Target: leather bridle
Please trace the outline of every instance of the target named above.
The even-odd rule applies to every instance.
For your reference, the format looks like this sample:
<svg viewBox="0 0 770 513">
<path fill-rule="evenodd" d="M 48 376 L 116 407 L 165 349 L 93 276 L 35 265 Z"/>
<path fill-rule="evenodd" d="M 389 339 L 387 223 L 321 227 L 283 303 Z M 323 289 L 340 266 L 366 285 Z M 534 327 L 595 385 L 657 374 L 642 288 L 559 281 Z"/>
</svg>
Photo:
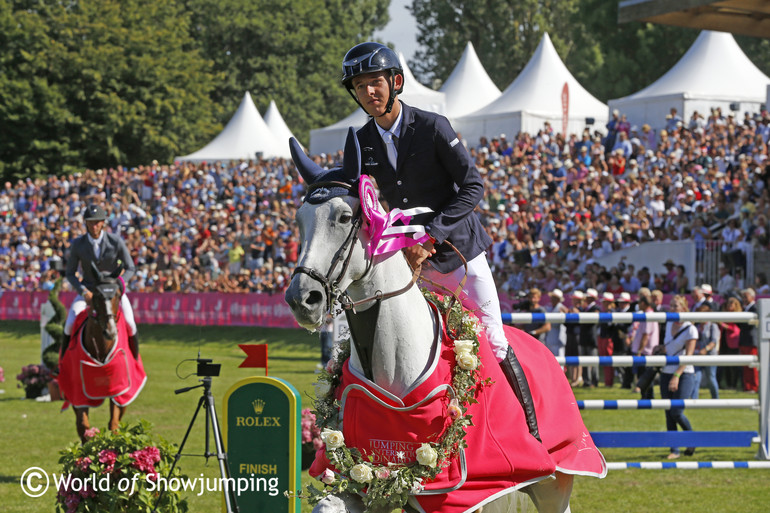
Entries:
<svg viewBox="0 0 770 513">
<path fill-rule="evenodd" d="M 339 303 L 343 310 L 352 310 L 355 314 L 355 308 L 360 305 L 372 301 L 379 301 L 405 293 L 416 283 L 421 271 L 421 266 L 417 266 L 409 283 L 404 287 L 393 292 L 385 293 L 378 291 L 374 295 L 355 302 L 351 299 L 347 292 L 339 290 L 339 283 L 347 271 L 352 257 L 354 247 L 353 242 L 362 226 L 363 220 L 362 210 L 360 206 L 355 213 L 351 228 L 343 244 L 335 253 L 328 271 L 325 276 L 315 269 L 304 266 L 297 266 L 292 273 L 292 278 L 298 274 L 305 274 L 317 281 L 323 286 L 326 297 L 326 311 L 330 313 L 335 302 Z M 326 181 L 309 185 L 306 197 L 310 196 L 315 189 L 339 187 L 346 189 L 350 193 L 353 189 L 353 185 L 336 181 Z M 371 270 L 373 263 L 373 258 L 368 258 L 365 272 L 360 279 L 366 276 Z M 341 261 L 343 265 L 335 278 L 331 277 Z"/>
</svg>

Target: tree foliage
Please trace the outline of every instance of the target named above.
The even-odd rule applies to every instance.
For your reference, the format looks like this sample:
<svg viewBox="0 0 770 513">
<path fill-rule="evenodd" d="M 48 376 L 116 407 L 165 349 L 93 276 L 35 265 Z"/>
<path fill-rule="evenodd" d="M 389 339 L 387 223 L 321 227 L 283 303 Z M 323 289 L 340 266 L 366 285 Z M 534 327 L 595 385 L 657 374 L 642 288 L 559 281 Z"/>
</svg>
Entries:
<svg viewBox="0 0 770 513">
<path fill-rule="evenodd" d="M 539 43 L 544 32 L 548 32 L 558 53 L 578 81 L 598 98 L 604 101 L 630 94 L 652 83 L 675 64 L 697 37 L 699 30 L 637 22 L 618 25 L 618 1 L 592 0 L 413 0 L 410 8 L 418 23 L 418 41 L 422 47 L 410 64 L 416 75 L 425 83 L 445 80 L 451 72 L 468 41 L 472 42 L 481 61 L 493 81 L 501 88 L 507 87 L 523 69 Z M 738 42 L 753 61 L 766 74 L 770 74 L 770 41 L 756 38 L 738 37 Z"/>
<path fill-rule="evenodd" d="M 579 0 L 482 0 L 478 1 L 414 0 L 410 9 L 418 24 L 418 42 L 421 47 L 410 66 L 423 82 L 429 83 L 435 79 L 444 81 L 451 72 L 468 41 L 472 43 L 488 74 L 499 87 L 503 88 L 513 81 L 526 64 L 537 47 L 544 32 L 548 32 L 560 55 L 568 54 L 572 49 L 572 39 L 564 36 L 568 31 L 578 7 Z"/>
<path fill-rule="evenodd" d="M 290 128 L 306 144 L 309 130 L 333 123 L 356 108 L 339 81 L 341 60 L 349 47 L 368 39 L 388 22 L 389 0 L 78 0 L 0 0 L 0 175 L 6 178 L 68 172 L 78 168 L 143 164 L 155 159 L 165 162 L 203 146 L 233 114 L 245 91 L 250 91 L 261 113 L 273 99 Z M 498 86 L 504 88 L 521 72 L 546 31 L 568 68 L 588 90 L 603 101 L 631 93 L 655 81 L 679 59 L 697 36 L 697 30 L 638 23 L 617 25 L 617 1 L 595 0 L 412 0 L 410 9 L 417 19 L 421 49 L 410 64 L 417 77 L 428 84 L 447 79 L 468 41 L 472 42 L 485 68 Z M 770 74 L 770 40 L 738 36 L 739 44 L 765 74 Z"/>
<path fill-rule="evenodd" d="M 218 109 L 208 96 L 215 82 L 210 63 L 200 56 L 189 36 L 189 17 L 177 2 L 144 0 L 84 0 L 68 3 L 51 0 L 0 1 L 0 106 L 0 173 L 7 177 L 66 172 L 77 168 L 144 163 L 154 159 L 167 161 L 208 137 L 218 128 L 210 115 Z"/>
<path fill-rule="evenodd" d="M 351 112 L 356 107 L 340 83 L 342 58 L 350 47 L 370 38 L 373 31 L 387 24 L 389 0 L 297 0 L 290 2 L 275 0 L 189 0 L 188 8 L 193 20 L 192 31 L 205 56 L 214 62 L 214 69 L 222 78 L 213 93 L 213 99 L 224 107 L 225 116 L 231 116 L 246 90 L 250 91 L 260 112 L 264 113 L 271 99 L 275 101 L 280 112 L 296 136 L 307 143 L 309 130 L 330 124 Z"/>
</svg>

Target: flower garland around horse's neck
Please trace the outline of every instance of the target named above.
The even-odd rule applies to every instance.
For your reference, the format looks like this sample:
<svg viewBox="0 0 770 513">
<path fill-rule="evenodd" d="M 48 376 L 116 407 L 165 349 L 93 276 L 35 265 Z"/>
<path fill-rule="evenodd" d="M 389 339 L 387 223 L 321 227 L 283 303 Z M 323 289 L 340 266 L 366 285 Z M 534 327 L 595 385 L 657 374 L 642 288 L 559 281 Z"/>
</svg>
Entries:
<svg viewBox="0 0 770 513">
<path fill-rule="evenodd" d="M 437 440 L 424 442 L 416 452 L 416 462 L 401 462 L 378 465 L 365 458 L 357 448 L 347 448 L 339 423 L 340 405 L 336 398 L 336 391 L 342 381 L 342 366 L 350 355 L 350 342 L 346 341 L 320 374 L 315 386 L 316 398 L 314 402 L 318 426 L 323 430 L 321 435 L 326 447 L 326 456 L 336 469 L 337 473 L 327 469 L 320 479 L 324 486 L 320 489 L 311 484 L 301 496 L 315 503 L 326 497 L 344 492 L 362 493 L 366 511 L 387 507 L 388 511 L 405 506 L 409 496 L 422 490 L 424 483 L 435 478 L 466 445 L 465 428 L 472 425 L 472 416 L 466 414 L 469 405 L 476 402 L 476 395 L 490 380 L 481 380 L 479 370 L 480 362 L 478 357 L 480 324 L 477 318 L 462 308 L 458 301 L 452 301 L 450 297 L 442 298 L 430 292 L 422 290 L 427 299 L 436 305 L 445 321 L 447 334 L 454 343 L 455 360 L 452 383 L 454 395 L 446 407 L 446 415 L 451 422 Z"/>
</svg>

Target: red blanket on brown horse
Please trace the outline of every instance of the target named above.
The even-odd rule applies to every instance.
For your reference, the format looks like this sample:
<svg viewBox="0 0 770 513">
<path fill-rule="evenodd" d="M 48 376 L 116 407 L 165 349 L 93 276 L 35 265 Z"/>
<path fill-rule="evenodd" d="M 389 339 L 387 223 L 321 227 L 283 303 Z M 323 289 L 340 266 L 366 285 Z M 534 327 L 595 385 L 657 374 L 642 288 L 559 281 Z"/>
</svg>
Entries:
<svg viewBox="0 0 770 513">
<path fill-rule="evenodd" d="M 101 405 L 105 399 L 110 399 L 119 406 L 126 406 L 134 400 L 142 389 L 147 379 L 140 356 L 135 360 L 129 347 L 126 323 L 122 315 L 118 314 L 116 320 L 118 335 L 116 343 L 102 362 L 98 360 L 85 349 L 83 342 L 84 327 L 88 312 L 84 311 L 77 318 L 69 346 L 60 359 L 60 366 L 59 384 L 65 400 L 62 410 L 67 409 L 71 403 L 75 407 L 93 407 Z"/>
</svg>

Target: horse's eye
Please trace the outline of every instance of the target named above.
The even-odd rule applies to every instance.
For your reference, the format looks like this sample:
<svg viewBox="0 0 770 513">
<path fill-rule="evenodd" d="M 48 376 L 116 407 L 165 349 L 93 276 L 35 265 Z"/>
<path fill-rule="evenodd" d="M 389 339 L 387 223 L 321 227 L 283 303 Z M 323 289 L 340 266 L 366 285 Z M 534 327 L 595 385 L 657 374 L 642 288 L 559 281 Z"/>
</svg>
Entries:
<svg viewBox="0 0 770 513">
<path fill-rule="evenodd" d="M 351 221 L 352 217 L 352 215 L 347 213 L 340 215 L 340 223 L 345 224 L 349 223 Z"/>
</svg>

